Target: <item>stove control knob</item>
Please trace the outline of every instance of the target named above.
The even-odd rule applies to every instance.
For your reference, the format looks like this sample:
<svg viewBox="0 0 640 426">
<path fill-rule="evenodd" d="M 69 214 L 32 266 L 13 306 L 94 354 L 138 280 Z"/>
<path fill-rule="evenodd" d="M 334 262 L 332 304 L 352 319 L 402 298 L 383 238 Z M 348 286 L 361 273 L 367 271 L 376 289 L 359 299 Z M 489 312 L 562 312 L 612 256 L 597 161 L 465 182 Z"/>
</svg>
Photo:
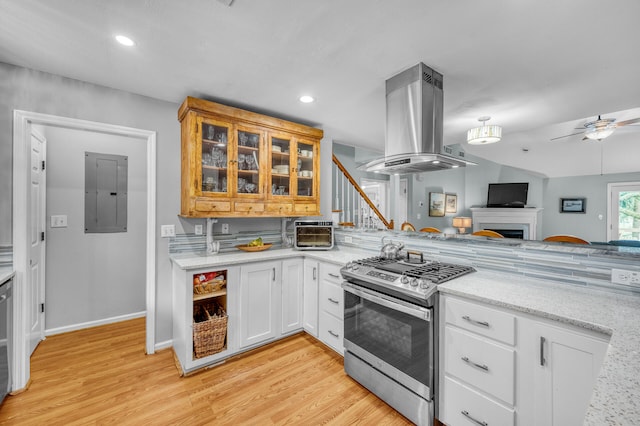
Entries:
<svg viewBox="0 0 640 426">
<path fill-rule="evenodd" d="M 422 279 L 423 283 L 420 284 L 420 287 L 423 289 L 428 289 L 434 286 L 435 284 L 431 281 L 427 279 L 423 280 Z"/>
<path fill-rule="evenodd" d="M 419 280 L 416 278 L 412 278 L 409 283 L 412 287 L 416 287 L 418 284 Z"/>
<path fill-rule="evenodd" d="M 418 283 L 417 283 L 421 289 L 425 289 L 429 287 L 430 282 L 427 280 L 420 278 L 419 280 L 418 278 Z"/>
<path fill-rule="evenodd" d="M 407 284 L 409 282 L 409 278 L 405 275 L 402 275 L 400 279 L 401 283 L 403 284 Z"/>
<path fill-rule="evenodd" d="M 347 262 L 345 266 L 346 269 L 348 270 L 352 270 L 354 265 L 354 263 L 352 262 Z"/>
</svg>

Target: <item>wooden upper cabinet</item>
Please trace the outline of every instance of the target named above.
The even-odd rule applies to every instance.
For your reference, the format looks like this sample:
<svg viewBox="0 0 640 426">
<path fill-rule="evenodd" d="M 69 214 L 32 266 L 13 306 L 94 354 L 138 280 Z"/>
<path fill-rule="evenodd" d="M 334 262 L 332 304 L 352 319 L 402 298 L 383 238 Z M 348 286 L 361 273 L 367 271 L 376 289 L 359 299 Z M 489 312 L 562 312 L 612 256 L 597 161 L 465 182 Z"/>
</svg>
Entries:
<svg viewBox="0 0 640 426">
<path fill-rule="evenodd" d="M 181 160 L 181 215 L 187 217 L 238 217 L 257 216 L 268 217 L 291 216 L 319 216 L 319 159 L 322 130 L 208 101 L 188 97 L 179 108 L 178 117 L 181 124 L 182 153 Z"/>
</svg>

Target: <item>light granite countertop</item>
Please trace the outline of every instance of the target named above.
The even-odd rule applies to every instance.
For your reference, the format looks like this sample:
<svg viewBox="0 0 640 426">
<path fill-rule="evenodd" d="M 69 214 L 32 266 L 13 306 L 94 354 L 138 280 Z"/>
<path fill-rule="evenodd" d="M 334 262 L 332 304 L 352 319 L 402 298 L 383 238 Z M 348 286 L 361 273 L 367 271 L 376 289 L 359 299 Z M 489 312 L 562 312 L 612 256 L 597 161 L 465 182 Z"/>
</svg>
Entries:
<svg viewBox="0 0 640 426">
<path fill-rule="evenodd" d="M 504 273 L 481 271 L 438 285 L 439 291 L 471 299 L 606 334 L 611 336 L 608 351 L 597 380 L 585 421 L 585 425 L 625 425 L 640 424 L 640 370 L 640 297 L 579 287 Z M 269 250 L 257 253 L 233 252 L 210 255 L 181 254 L 172 256 L 172 260 L 176 265 L 185 270 L 288 258 L 298 256 L 339 264 L 375 255 L 375 252 L 347 247 L 336 247 L 328 251 L 299 251 L 291 249 Z"/>
<path fill-rule="evenodd" d="M 2 284 L 6 281 L 13 277 L 15 272 L 12 268 L 8 267 L 0 267 L 0 284 Z"/>
</svg>

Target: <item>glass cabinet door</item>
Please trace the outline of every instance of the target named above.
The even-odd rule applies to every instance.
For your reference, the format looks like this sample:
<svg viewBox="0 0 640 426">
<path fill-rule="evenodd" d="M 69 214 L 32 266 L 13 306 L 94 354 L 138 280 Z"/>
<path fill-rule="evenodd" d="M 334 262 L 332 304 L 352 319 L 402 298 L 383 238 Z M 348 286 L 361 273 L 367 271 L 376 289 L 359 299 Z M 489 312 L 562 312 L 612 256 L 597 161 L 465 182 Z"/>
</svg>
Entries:
<svg viewBox="0 0 640 426">
<path fill-rule="evenodd" d="M 231 134 L 231 125 L 226 123 L 199 119 L 199 137 L 201 144 L 201 167 L 202 173 L 201 190 L 204 195 L 226 195 L 229 190 L 228 186 L 229 174 L 229 154 L 228 145 Z"/>
<path fill-rule="evenodd" d="M 296 160 L 297 164 L 296 169 L 297 184 L 296 195 L 299 197 L 310 197 L 315 196 L 314 192 L 316 187 L 314 184 L 317 177 L 317 172 L 314 167 L 315 161 L 314 163 L 316 153 L 314 151 L 314 144 L 302 141 L 298 141 L 296 150 L 297 156 Z"/>
<path fill-rule="evenodd" d="M 262 138 L 262 134 L 259 130 L 240 126 L 237 129 L 237 194 L 243 196 L 242 194 L 263 194 L 263 187 L 261 179 L 260 164 L 263 158 L 262 153 L 264 145 Z"/>
<path fill-rule="evenodd" d="M 271 159 L 271 185 L 270 189 L 272 197 L 277 198 L 283 196 L 289 196 L 291 188 L 291 178 L 290 174 L 291 170 L 291 139 L 286 137 L 280 137 L 271 135 L 270 139 Z"/>
</svg>

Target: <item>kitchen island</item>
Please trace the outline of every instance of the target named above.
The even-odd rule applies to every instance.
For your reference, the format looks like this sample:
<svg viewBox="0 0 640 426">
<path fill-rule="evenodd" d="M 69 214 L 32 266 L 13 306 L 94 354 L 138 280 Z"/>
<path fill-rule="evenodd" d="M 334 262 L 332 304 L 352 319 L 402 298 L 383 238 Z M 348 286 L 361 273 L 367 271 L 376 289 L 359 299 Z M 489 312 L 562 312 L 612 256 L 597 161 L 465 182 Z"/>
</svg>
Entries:
<svg viewBox="0 0 640 426">
<path fill-rule="evenodd" d="M 640 421 L 640 408 L 636 403 L 640 398 L 640 384 L 636 378 L 640 367 L 640 334 L 637 325 L 640 321 L 640 297 L 596 288 L 586 288 L 576 285 L 529 277 L 510 273 L 486 270 L 475 264 L 478 272 L 438 285 L 441 294 L 449 294 L 479 301 L 487 304 L 506 308 L 536 317 L 601 333 L 610 336 L 609 347 L 595 386 L 585 421 L 586 425 L 619 424 L 634 424 Z M 308 258 L 340 265 L 353 260 L 376 255 L 375 251 L 339 245 L 328 251 L 298 251 L 290 249 L 270 250 L 258 253 L 247 253 L 235 252 L 213 255 L 180 254 L 172 257 L 175 266 L 187 271 L 194 269 L 227 265 L 239 265 L 270 260 L 297 258 Z"/>
</svg>

